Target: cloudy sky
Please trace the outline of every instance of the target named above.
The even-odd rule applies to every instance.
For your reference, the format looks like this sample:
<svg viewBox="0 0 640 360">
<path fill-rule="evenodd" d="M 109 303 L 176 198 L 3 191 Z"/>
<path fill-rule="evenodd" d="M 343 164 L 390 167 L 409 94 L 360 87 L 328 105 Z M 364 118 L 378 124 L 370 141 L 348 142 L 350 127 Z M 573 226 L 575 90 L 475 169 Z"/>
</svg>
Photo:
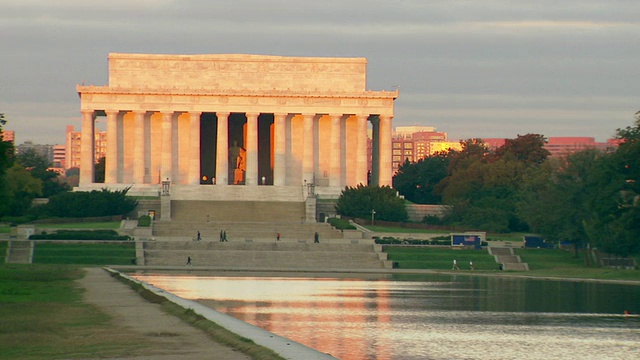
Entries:
<svg viewBox="0 0 640 360">
<path fill-rule="evenodd" d="M 108 0 L 1 0 L 0 5 L 0 110 L 10 122 L 4 128 L 16 131 L 17 142 L 63 143 L 66 124 L 80 126 L 79 99 L 74 86 L 79 83 L 107 85 L 107 57 L 109 52 L 188 54 L 238 53 L 295 56 L 368 57 L 368 87 L 373 90 L 401 90 L 395 105 L 394 125 L 428 125 L 449 133 L 451 139 L 478 137 L 514 137 L 519 134 L 538 133 L 548 136 L 591 136 L 601 141 L 613 135 L 616 129 L 633 124 L 633 114 L 640 109 L 640 1 L 634 0 L 385 0 Z"/>
</svg>

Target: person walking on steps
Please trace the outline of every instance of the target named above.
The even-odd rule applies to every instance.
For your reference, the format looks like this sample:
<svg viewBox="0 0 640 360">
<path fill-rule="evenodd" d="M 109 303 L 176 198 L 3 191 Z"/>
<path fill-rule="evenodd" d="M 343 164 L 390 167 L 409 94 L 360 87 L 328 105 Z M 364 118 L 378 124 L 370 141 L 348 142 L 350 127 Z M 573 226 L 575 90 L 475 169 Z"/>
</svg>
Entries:
<svg viewBox="0 0 640 360">
<path fill-rule="evenodd" d="M 197 232 L 197 241 L 200 241 L 201 239 L 201 234 L 198 230 Z"/>
<path fill-rule="evenodd" d="M 315 232 L 314 237 L 314 243 L 319 243 L 319 236 L 318 232 Z"/>
<path fill-rule="evenodd" d="M 453 266 L 452 270 L 458 270 L 459 268 L 457 262 L 457 261 L 455 258 L 453 261 Z"/>
<path fill-rule="evenodd" d="M 278 231 L 276 238 L 277 241 L 281 240 L 280 239 L 280 234 Z"/>
<path fill-rule="evenodd" d="M 190 266 L 192 265 L 192 260 L 190 256 L 188 256 L 187 260 L 187 264 L 185 265 Z"/>
</svg>

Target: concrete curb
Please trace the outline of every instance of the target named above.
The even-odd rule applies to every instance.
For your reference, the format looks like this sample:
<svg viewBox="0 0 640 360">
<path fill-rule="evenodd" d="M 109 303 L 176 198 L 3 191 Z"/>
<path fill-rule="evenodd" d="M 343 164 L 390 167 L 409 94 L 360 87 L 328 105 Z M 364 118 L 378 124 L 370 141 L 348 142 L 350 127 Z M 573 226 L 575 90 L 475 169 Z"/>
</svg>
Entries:
<svg viewBox="0 0 640 360">
<path fill-rule="evenodd" d="M 186 300 L 166 291 L 144 282 L 138 280 L 111 268 L 103 268 L 106 270 L 123 278 L 141 285 L 141 286 L 159 296 L 161 296 L 181 307 L 194 311 L 196 313 L 238 335 L 249 339 L 260 345 L 270 349 L 287 359 L 331 360 L 329 359 L 337 359 L 329 354 L 323 353 L 299 343 L 298 343 L 232 317 L 207 307 L 191 300 Z"/>
</svg>

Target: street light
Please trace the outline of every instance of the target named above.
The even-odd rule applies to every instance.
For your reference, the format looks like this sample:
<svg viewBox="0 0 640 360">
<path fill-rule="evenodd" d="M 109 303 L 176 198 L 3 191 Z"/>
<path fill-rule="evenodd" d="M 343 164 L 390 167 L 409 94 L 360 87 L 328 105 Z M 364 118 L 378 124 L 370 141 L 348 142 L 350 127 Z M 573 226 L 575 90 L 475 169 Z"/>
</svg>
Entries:
<svg viewBox="0 0 640 360">
<path fill-rule="evenodd" d="M 374 225 L 375 214 L 376 214 L 375 210 L 373 209 L 372 208 L 371 215 L 371 224 Z"/>
</svg>

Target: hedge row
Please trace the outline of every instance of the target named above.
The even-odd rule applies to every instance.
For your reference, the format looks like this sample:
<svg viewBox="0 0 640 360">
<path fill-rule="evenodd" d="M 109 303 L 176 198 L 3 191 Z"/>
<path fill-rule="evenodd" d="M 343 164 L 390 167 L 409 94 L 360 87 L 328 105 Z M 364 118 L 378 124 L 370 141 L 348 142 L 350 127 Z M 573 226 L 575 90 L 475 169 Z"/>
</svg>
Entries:
<svg viewBox="0 0 640 360">
<path fill-rule="evenodd" d="M 121 236 L 114 230 L 58 230 L 51 234 L 44 232 L 40 234 L 31 235 L 28 239 L 35 240 L 133 240 L 128 236 Z"/>
</svg>

